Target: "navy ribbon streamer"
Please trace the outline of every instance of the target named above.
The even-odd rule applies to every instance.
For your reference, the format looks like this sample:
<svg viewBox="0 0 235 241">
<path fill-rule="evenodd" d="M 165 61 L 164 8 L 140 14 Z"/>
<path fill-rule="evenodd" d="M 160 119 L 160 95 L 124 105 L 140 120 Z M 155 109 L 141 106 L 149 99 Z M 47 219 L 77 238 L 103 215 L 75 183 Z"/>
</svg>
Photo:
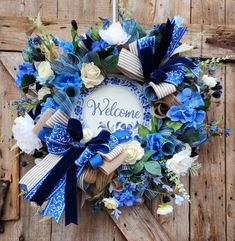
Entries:
<svg viewBox="0 0 235 241">
<path fill-rule="evenodd" d="M 73 145 L 65 154 L 62 158 L 51 171 L 43 183 L 33 196 L 31 200 L 35 202 L 41 206 L 47 199 L 52 192 L 58 181 L 66 174 L 65 197 L 65 225 L 72 223 L 77 224 L 77 179 L 76 175 L 78 166 L 74 163 L 80 156 L 88 145 L 91 149 L 95 149 L 95 146 L 104 143 L 108 141 L 110 134 L 108 131 L 101 131 L 98 136 L 95 137 L 83 146 L 79 145 Z M 82 125 L 77 119 L 70 118 L 68 124 L 67 131 L 72 137 L 75 142 L 79 142 L 83 138 Z"/>
</svg>

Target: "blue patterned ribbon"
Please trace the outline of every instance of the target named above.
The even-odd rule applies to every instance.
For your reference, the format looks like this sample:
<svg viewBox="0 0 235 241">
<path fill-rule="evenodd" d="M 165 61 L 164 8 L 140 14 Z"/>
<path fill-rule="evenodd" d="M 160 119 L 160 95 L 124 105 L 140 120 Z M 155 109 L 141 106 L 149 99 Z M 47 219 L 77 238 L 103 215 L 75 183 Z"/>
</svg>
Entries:
<svg viewBox="0 0 235 241">
<path fill-rule="evenodd" d="M 38 205 L 42 205 L 48 198 L 53 191 L 57 183 L 66 175 L 65 196 L 65 224 L 67 225 L 71 223 L 77 224 L 77 212 L 76 187 L 77 179 L 76 175 L 78 166 L 74 162 L 80 157 L 83 152 L 88 146 L 92 149 L 96 149 L 99 145 L 108 141 L 110 134 L 108 131 L 101 131 L 99 135 L 91 140 L 84 146 L 80 145 L 79 141 L 83 138 L 82 127 L 81 123 L 76 119 L 71 118 L 68 123 L 67 132 L 68 133 L 64 133 L 64 128 L 61 128 L 61 132 L 57 130 L 56 133 L 60 135 L 57 136 L 53 128 L 52 134 L 48 140 L 49 147 L 51 143 L 52 145 L 49 150 L 55 151 L 64 152 L 64 156 L 55 166 L 48 175 L 32 197 L 31 196 L 31 201 L 35 201 Z M 62 148 L 58 150 L 58 146 L 62 146 Z M 96 167 L 98 165 L 93 163 Z M 59 136 L 59 141 L 57 139 Z M 55 127 L 58 128 L 58 125 Z"/>
</svg>

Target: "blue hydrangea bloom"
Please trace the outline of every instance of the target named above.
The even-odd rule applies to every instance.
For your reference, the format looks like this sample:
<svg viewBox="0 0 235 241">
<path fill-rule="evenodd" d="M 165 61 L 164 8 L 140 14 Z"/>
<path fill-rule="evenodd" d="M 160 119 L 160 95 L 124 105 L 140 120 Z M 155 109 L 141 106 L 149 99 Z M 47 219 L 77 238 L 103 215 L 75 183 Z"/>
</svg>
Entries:
<svg viewBox="0 0 235 241">
<path fill-rule="evenodd" d="M 41 113 L 43 113 L 49 108 L 55 109 L 55 111 L 58 107 L 58 106 L 52 97 L 49 97 L 45 100 L 47 101 L 43 103 L 42 106 Z"/>
<path fill-rule="evenodd" d="M 64 49 L 65 52 L 70 53 L 74 53 L 74 47 L 72 42 L 70 41 L 65 41 L 62 39 L 56 38 L 55 40 L 57 45 L 61 48 Z"/>
<path fill-rule="evenodd" d="M 82 82 L 80 77 L 77 72 L 76 74 L 72 75 L 73 74 L 61 75 L 56 76 L 55 81 L 55 86 L 59 89 L 64 89 L 68 87 L 74 87 L 78 89 L 80 89 L 82 86 Z"/>
<path fill-rule="evenodd" d="M 182 103 L 188 106 L 193 108 L 197 108 L 203 106 L 204 106 L 204 102 L 202 98 L 200 93 L 198 92 L 196 92 L 189 88 L 184 88 L 183 91 L 176 96 L 181 102 Z"/>
<path fill-rule="evenodd" d="M 154 150 L 157 152 L 153 154 L 152 157 L 153 160 L 158 160 L 163 156 L 162 149 L 163 139 L 162 135 L 158 133 L 153 133 L 155 134 L 149 134 L 146 136 L 147 144 L 147 149 L 150 150 Z"/>
<path fill-rule="evenodd" d="M 111 46 L 107 43 L 107 42 L 103 40 L 98 40 L 100 41 L 94 41 L 91 46 L 92 51 L 97 52 L 103 49 L 105 49 L 109 47 Z"/>
<path fill-rule="evenodd" d="M 135 183 L 132 182 L 128 183 L 127 183 L 124 189 L 120 192 L 113 191 L 113 197 L 114 197 L 119 201 L 119 205 L 120 207 L 125 206 L 133 206 L 135 202 L 139 202 L 139 204 L 142 200 L 139 195 L 137 190 L 136 189 L 137 187 Z"/>
<path fill-rule="evenodd" d="M 22 82 L 24 78 L 24 75 L 34 75 L 35 70 L 34 69 L 33 64 L 29 62 L 25 62 L 23 65 L 19 65 L 18 71 L 17 71 L 16 75 L 16 79 L 15 84 L 16 82 L 17 87 L 20 87 Z"/>
<path fill-rule="evenodd" d="M 203 122 L 206 116 L 206 115 L 205 111 L 201 110 L 196 110 L 187 106 L 183 104 L 182 105 L 176 106 L 172 106 L 167 113 L 167 117 L 168 117 L 173 121 L 177 122 L 178 121 L 183 123 L 186 124 L 186 127 L 191 127 L 198 128 Z"/>
</svg>

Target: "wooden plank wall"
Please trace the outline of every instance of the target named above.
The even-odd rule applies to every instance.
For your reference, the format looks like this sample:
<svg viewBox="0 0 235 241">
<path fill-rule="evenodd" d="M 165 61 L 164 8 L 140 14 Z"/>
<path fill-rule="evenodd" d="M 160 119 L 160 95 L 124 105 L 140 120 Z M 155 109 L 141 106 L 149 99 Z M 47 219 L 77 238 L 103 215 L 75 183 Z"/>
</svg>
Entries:
<svg viewBox="0 0 235 241">
<path fill-rule="evenodd" d="M 231 241 L 235 240 L 235 177 L 234 170 L 235 138 L 233 137 L 226 139 L 222 137 L 214 140 L 203 147 L 200 159 L 202 166 L 198 177 L 185 178 L 184 182 L 192 198 L 191 204 L 186 203 L 180 207 L 175 207 L 175 213 L 171 216 L 158 219 L 173 241 L 207 241 Z M 21 202 L 20 210 L 21 214 L 19 221 L 7 222 L 5 226 L 5 233 L 0 234 L 0 241 L 13 241 L 17 240 L 26 241 L 60 241 L 71 240 L 86 241 L 112 240 L 119 241 L 126 240 L 107 214 L 103 213 L 91 214 L 87 205 L 80 214 L 80 223 L 78 227 L 70 226 L 66 229 L 63 225 L 58 225 L 53 221 L 38 223 L 39 217 L 35 215 L 36 209 L 25 202 Z M 233 25 L 235 18 L 235 0 L 206 0 L 202 1 L 194 0 L 125 0 L 124 3 L 130 5 L 133 12 L 133 16 L 146 25 L 151 25 L 160 21 L 165 21 L 167 17 L 177 15 L 182 16 L 187 24 L 194 24 L 195 28 L 191 31 L 200 32 L 201 24 L 207 25 L 206 30 L 213 29 L 213 25 Z M 106 0 L 0 0 L 0 16 L 12 16 L 12 18 L 37 14 L 39 10 L 44 18 L 56 18 L 68 20 L 75 18 L 84 21 L 96 21 L 99 16 L 112 16 L 112 0 Z M 234 112 L 235 100 L 235 81 L 234 77 L 235 63 L 229 63 L 219 71 L 218 76 L 221 80 L 225 91 L 220 101 L 214 101 L 212 110 L 210 114 L 210 118 L 220 118 L 223 122 L 224 127 L 230 127 L 235 134 L 235 116 Z M 224 49 L 217 49 L 206 44 L 206 47 L 198 49 L 198 56 L 211 56 L 226 53 Z M 11 83 L 13 79 L 0 62 L 0 78 L 4 77 L 4 81 Z M 205 36 L 211 36 L 208 30 L 202 37 L 199 33 L 197 43 L 198 47 L 205 44 Z M 21 168 L 21 176 L 33 166 L 33 162 L 27 159 L 28 165 Z M 21 36 L 17 35 L 18 43 Z M 5 48 L 18 51 L 19 47 L 17 49 Z M 14 38 L 14 30 L 11 37 Z M 0 87 L 2 92 L 4 87 Z"/>
</svg>

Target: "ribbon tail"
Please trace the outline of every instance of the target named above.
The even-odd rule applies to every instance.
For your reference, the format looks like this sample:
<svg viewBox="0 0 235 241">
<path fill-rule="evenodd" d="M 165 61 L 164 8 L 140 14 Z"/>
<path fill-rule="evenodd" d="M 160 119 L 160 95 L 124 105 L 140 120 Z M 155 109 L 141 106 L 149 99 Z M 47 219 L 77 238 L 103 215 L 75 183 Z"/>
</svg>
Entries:
<svg viewBox="0 0 235 241">
<path fill-rule="evenodd" d="M 72 147 L 72 148 L 67 151 L 67 152 L 51 171 L 41 186 L 36 192 L 32 198 L 31 197 L 31 201 L 33 201 L 37 203 L 40 207 L 43 203 L 48 197 L 52 192 L 57 183 L 60 179 L 70 168 L 74 163 L 76 159 L 80 156 L 83 150 L 83 148 L 79 149 Z"/>
<path fill-rule="evenodd" d="M 71 223 L 77 224 L 77 181 L 76 173 L 77 171 L 77 167 L 74 163 L 70 168 L 67 173 L 66 179 L 65 194 L 65 226 L 69 225 Z"/>
</svg>

